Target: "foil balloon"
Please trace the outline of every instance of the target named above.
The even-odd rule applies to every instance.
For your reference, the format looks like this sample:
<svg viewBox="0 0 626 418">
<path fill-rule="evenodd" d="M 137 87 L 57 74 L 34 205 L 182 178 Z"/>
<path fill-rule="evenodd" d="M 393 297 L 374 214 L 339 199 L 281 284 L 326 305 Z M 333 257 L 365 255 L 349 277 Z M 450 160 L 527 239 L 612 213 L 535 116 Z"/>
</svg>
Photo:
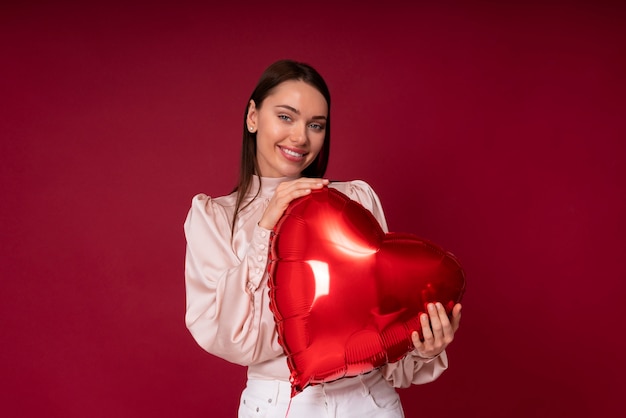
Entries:
<svg viewBox="0 0 626 418">
<path fill-rule="evenodd" d="M 413 331 L 422 331 L 419 319 L 429 302 L 441 302 L 450 314 L 454 304 L 460 301 L 465 289 L 464 272 L 455 257 L 434 244 L 410 234 L 398 233 L 385 233 L 369 211 L 337 190 L 325 187 L 292 202 L 275 227 L 271 242 L 269 271 L 270 275 L 270 306 L 276 321 L 280 342 L 285 352 L 291 373 L 292 397 L 308 386 L 366 373 L 387 363 L 398 361 L 414 348 L 410 337 Z"/>
</svg>

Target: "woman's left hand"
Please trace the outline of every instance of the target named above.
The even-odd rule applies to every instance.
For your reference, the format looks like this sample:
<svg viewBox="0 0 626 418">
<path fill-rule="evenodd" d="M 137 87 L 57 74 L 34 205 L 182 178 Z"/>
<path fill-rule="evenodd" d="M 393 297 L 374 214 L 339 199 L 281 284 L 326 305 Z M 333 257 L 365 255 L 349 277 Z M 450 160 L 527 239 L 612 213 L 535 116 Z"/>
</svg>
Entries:
<svg viewBox="0 0 626 418">
<path fill-rule="evenodd" d="M 433 358 L 440 354 L 453 341 L 455 332 L 458 330 L 461 317 L 461 304 L 456 304 L 452 311 L 452 318 L 450 320 L 442 304 L 438 302 L 437 304 L 429 303 L 427 307 L 429 314 L 422 314 L 420 319 L 422 332 L 424 339 L 420 340 L 419 334 L 416 330 L 411 335 L 415 349 L 420 357 L 427 358 Z"/>
</svg>

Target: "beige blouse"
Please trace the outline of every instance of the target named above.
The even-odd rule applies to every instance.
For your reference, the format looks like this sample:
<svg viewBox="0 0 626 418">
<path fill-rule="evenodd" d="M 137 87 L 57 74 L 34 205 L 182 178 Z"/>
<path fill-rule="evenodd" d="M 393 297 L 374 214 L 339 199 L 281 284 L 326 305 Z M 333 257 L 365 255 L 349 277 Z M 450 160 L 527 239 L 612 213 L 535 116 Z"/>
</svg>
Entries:
<svg viewBox="0 0 626 418">
<path fill-rule="evenodd" d="M 248 367 L 248 377 L 255 379 L 273 379 L 288 381 L 290 373 L 284 352 L 278 341 L 274 318 L 269 306 L 267 263 L 270 231 L 257 225 L 277 186 L 288 178 L 260 178 L 255 176 L 246 203 L 253 198 L 261 182 L 261 192 L 238 216 L 234 235 L 231 240 L 231 224 L 236 202 L 236 193 L 214 199 L 201 193 L 194 197 L 184 226 L 187 242 L 185 271 L 186 289 L 186 325 L 199 345 L 208 352 L 231 362 Z M 424 360 L 411 352 L 401 361 L 383 366 L 380 371 L 393 386 L 402 387 L 434 381 L 447 367 L 447 359 L 445 351 L 433 360 Z M 387 227 L 380 201 L 375 193 L 367 183 L 358 180 L 347 182 L 333 182 L 328 186 L 338 190 L 370 210 L 386 232 Z"/>
</svg>

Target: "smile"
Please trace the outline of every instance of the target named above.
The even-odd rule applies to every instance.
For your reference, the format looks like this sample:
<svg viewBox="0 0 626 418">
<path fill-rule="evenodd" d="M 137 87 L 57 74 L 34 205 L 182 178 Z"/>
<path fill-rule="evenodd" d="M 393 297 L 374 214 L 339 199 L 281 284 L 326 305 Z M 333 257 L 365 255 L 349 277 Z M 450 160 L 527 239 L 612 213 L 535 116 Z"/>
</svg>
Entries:
<svg viewBox="0 0 626 418">
<path fill-rule="evenodd" d="M 288 156 L 298 159 L 303 158 L 306 153 L 299 153 L 290 149 L 285 148 L 283 147 L 279 147 L 282 152 Z"/>
</svg>

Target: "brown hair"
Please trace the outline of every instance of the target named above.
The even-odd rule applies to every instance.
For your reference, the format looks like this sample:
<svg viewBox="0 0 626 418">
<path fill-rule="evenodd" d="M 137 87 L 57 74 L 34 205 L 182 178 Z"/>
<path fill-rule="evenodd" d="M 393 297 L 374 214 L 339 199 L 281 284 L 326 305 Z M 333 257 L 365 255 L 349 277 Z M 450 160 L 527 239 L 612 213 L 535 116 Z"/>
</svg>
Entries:
<svg viewBox="0 0 626 418">
<path fill-rule="evenodd" d="M 236 205 L 231 227 L 233 234 L 238 213 L 254 200 L 260 191 L 261 187 L 257 190 L 255 197 L 242 207 L 243 201 L 251 186 L 253 174 L 259 174 L 259 170 L 256 155 L 257 146 L 256 141 L 256 133 L 251 133 L 247 128 L 247 118 L 250 100 L 253 100 L 257 108 L 261 107 L 265 98 L 271 94 L 274 88 L 285 81 L 296 80 L 305 82 L 318 90 L 327 101 L 328 113 L 325 128 L 325 136 L 323 146 L 314 160 L 303 170 L 302 176 L 319 178 L 324 176 L 328 163 L 330 147 L 330 93 L 324 80 L 314 68 L 307 64 L 289 60 L 280 60 L 270 65 L 261 76 L 247 103 L 243 121 L 243 138 L 239 179 L 237 184 L 233 191 L 237 193 Z"/>
</svg>

